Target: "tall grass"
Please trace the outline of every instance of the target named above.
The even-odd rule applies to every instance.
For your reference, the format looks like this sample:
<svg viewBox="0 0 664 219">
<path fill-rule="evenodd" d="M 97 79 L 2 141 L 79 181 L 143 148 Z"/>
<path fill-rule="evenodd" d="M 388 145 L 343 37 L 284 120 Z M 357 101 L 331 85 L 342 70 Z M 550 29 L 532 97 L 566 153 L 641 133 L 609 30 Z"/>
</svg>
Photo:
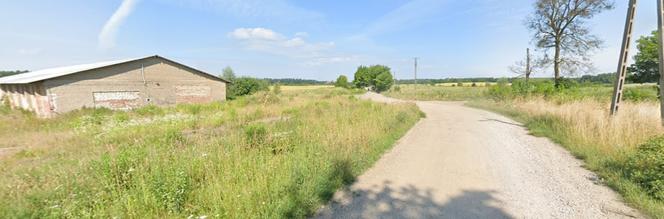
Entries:
<svg viewBox="0 0 664 219">
<path fill-rule="evenodd" d="M 39 148 L 24 145 L 19 152 L 0 159 L 0 214 L 7 218 L 82 217 L 128 217 L 132 218 L 155 217 L 180 218 L 193 217 L 252 218 L 301 218 L 311 213 L 330 198 L 336 189 L 350 182 L 369 166 L 419 119 L 420 111 L 413 104 L 387 105 L 358 100 L 348 91 L 336 89 L 321 89 L 307 92 L 283 91 L 280 95 L 265 92 L 228 102 L 202 105 L 182 105 L 170 108 L 145 108 L 131 112 L 81 111 L 53 120 L 37 121 L 21 130 L 26 133 L 43 131 L 42 127 L 51 126 L 49 130 L 73 133 L 71 137 Z M 12 119 L 1 118 L 14 124 L 33 123 L 30 117 L 11 114 Z M 33 140 L 21 137 L 17 141 L 28 145 Z"/>
<path fill-rule="evenodd" d="M 468 86 L 455 87 L 445 86 L 419 85 L 397 85 L 388 91 L 383 93 L 388 96 L 401 99 L 405 99 L 429 101 L 435 100 L 450 101 L 459 101 L 486 97 L 485 95 L 487 88 L 483 86 L 472 87 Z"/>
</svg>

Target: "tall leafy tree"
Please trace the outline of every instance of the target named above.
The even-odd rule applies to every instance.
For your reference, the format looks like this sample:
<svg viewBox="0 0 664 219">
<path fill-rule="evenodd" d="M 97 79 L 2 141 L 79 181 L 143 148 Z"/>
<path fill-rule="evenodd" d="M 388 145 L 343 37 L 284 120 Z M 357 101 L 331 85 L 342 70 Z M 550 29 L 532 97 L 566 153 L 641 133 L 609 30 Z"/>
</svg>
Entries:
<svg viewBox="0 0 664 219">
<path fill-rule="evenodd" d="M 369 67 L 365 66 L 359 66 L 355 74 L 354 82 L 353 82 L 356 87 L 361 88 L 369 87 L 373 89 L 377 90 L 377 85 L 376 80 L 380 74 L 389 74 L 390 78 L 392 77 L 390 68 L 386 66 L 382 65 L 374 65 Z M 381 79 L 386 78 L 383 75 Z"/>
<path fill-rule="evenodd" d="M 363 88 L 371 86 L 373 78 L 371 76 L 369 71 L 369 67 L 363 66 L 359 66 L 354 75 L 354 79 L 353 83 L 355 87 L 359 88 Z"/>
<path fill-rule="evenodd" d="M 222 72 L 222 78 L 232 82 L 233 81 L 236 79 L 236 76 L 233 70 L 230 66 L 228 66 L 224 68 Z"/>
<path fill-rule="evenodd" d="M 592 68 L 588 57 L 590 52 L 600 47 L 602 43 L 600 39 L 590 33 L 590 29 L 585 22 L 602 12 L 613 8 L 613 2 L 609 0 L 537 0 L 535 3 L 535 11 L 526 21 L 527 27 L 535 33 L 533 37 L 538 47 L 546 51 L 553 50 L 553 59 L 554 77 L 557 86 L 561 77 L 561 70 L 565 70 L 569 73 L 575 73 L 580 70 L 590 71 Z"/>
<path fill-rule="evenodd" d="M 381 92 L 389 90 L 392 86 L 394 82 L 392 75 L 389 71 L 387 72 L 383 72 L 376 76 L 375 83 L 375 88 L 377 92 Z"/>
<path fill-rule="evenodd" d="M 631 65 L 628 69 L 630 73 L 629 79 L 633 82 L 640 83 L 647 83 L 658 82 L 660 76 L 659 73 L 659 53 L 658 49 L 659 43 L 658 41 L 659 35 L 658 31 L 653 31 L 651 35 L 647 36 L 642 36 L 637 41 L 637 48 L 638 50 L 637 55 L 634 56 L 635 63 Z"/>
</svg>

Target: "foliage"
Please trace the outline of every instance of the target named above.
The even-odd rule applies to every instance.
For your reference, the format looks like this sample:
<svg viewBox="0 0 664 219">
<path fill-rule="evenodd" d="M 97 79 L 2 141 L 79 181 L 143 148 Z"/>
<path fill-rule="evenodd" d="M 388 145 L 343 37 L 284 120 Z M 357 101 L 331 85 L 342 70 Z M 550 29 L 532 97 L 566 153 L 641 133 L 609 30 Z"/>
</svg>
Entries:
<svg viewBox="0 0 664 219">
<path fill-rule="evenodd" d="M 281 84 L 277 83 L 275 85 L 274 83 L 272 90 L 274 94 L 281 94 Z"/>
<path fill-rule="evenodd" d="M 581 83 L 586 83 L 605 84 L 613 84 L 617 75 L 614 73 L 602 73 L 604 74 L 590 75 L 584 75 L 577 80 Z"/>
<path fill-rule="evenodd" d="M 613 8 L 613 3 L 609 0 L 578 0 L 574 1 L 566 0 L 537 0 L 535 4 L 535 12 L 526 20 L 527 27 L 535 33 L 533 37 L 538 47 L 545 50 L 553 49 L 554 53 L 553 62 L 555 83 L 558 85 L 561 69 L 569 73 L 573 73 L 581 69 L 589 70 L 588 57 L 590 52 L 599 48 L 602 42 L 598 37 L 591 35 L 586 23 L 587 20 L 602 12 Z"/>
<path fill-rule="evenodd" d="M 555 84 L 556 88 L 563 90 L 568 89 L 570 89 L 578 87 L 578 82 L 575 80 L 563 77 L 559 77 Z"/>
<path fill-rule="evenodd" d="M 264 80 L 271 84 L 279 84 L 287 86 L 291 86 L 300 85 L 298 86 L 305 85 L 326 85 L 330 84 L 330 83 L 326 81 L 322 81 L 306 79 L 285 78 L 278 79 L 270 78 L 266 78 L 262 80 Z"/>
<path fill-rule="evenodd" d="M 375 88 L 377 92 L 381 92 L 389 90 L 392 86 L 394 82 L 391 74 L 388 70 L 387 72 L 379 73 L 381 74 L 377 75 L 374 81 L 375 85 Z"/>
<path fill-rule="evenodd" d="M 380 75 L 386 73 L 391 77 L 391 71 L 389 67 L 381 65 L 374 65 L 369 67 L 365 66 L 359 66 L 354 76 L 353 84 L 358 88 L 364 88 L 369 87 L 376 90 L 376 78 Z M 387 75 L 382 75 L 383 78 L 387 77 Z M 384 83 L 386 82 L 381 82 Z"/>
<path fill-rule="evenodd" d="M 626 100 L 637 102 L 650 101 L 658 101 L 658 87 L 656 86 L 640 86 L 638 87 L 629 87 L 625 88 L 624 92 L 623 97 Z"/>
<path fill-rule="evenodd" d="M 221 78 L 225 79 L 232 82 L 236 79 L 236 76 L 233 70 L 230 66 L 228 66 L 224 68 L 222 72 Z"/>
<path fill-rule="evenodd" d="M 348 81 L 348 78 L 344 75 L 340 75 L 335 82 L 335 87 L 348 88 L 350 87 L 350 85 Z"/>
<path fill-rule="evenodd" d="M 628 178 L 635 182 L 644 189 L 646 190 L 649 195 L 656 199 L 664 201 L 664 135 L 650 140 L 647 142 L 639 146 L 636 152 L 630 157 L 626 163 L 626 174 Z"/>
<path fill-rule="evenodd" d="M 502 78 L 482 77 L 478 77 L 476 78 L 455 78 L 433 79 L 419 79 L 417 80 L 419 84 L 431 84 L 452 83 L 458 83 L 463 84 L 461 83 L 483 82 L 496 82 Z M 396 81 L 399 84 L 414 84 L 414 80 L 410 79 L 400 79 Z M 461 86 L 463 85 L 459 85 L 457 86 Z"/>
<path fill-rule="evenodd" d="M 629 80 L 636 83 L 654 83 L 659 81 L 659 52 L 658 48 L 659 44 L 658 40 L 659 32 L 654 30 L 650 36 L 644 36 L 640 37 L 637 41 L 637 46 L 638 52 L 634 59 L 635 63 L 631 65 L 628 69 L 630 73 Z"/>
<path fill-rule="evenodd" d="M 247 77 L 239 77 L 241 78 L 236 78 L 232 85 L 233 86 L 229 86 L 230 89 L 227 95 L 228 99 L 234 99 L 241 96 L 250 95 L 255 93 L 259 91 L 266 91 L 270 89 L 267 82 L 263 80 Z"/>
</svg>

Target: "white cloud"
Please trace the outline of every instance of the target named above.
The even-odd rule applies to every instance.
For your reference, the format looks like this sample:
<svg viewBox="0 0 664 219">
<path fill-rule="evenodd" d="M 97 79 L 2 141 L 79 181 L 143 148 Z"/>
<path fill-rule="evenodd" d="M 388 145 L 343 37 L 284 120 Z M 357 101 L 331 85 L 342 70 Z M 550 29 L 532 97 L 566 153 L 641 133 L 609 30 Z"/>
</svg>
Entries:
<svg viewBox="0 0 664 219">
<path fill-rule="evenodd" d="M 109 49 L 115 47 L 116 42 L 116 35 L 121 25 L 132 12 L 137 4 L 138 0 L 124 0 L 118 9 L 114 13 L 106 23 L 103 28 L 98 37 L 99 47 L 103 49 Z"/>
<path fill-rule="evenodd" d="M 270 29 L 258 27 L 259 28 L 238 28 L 228 34 L 230 38 L 238 40 L 245 49 L 269 54 L 273 55 L 282 56 L 297 60 L 304 65 L 309 66 L 334 63 L 355 61 L 358 56 L 344 55 L 340 55 L 334 51 L 335 46 L 335 42 L 308 42 L 305 38 L 308 34 L 301 32 L 297 33 L 291 38 Z"/>
<path fill-rule="evenodd" d="M 269 29 L 258 27 L 260 28 L 239 28 L 228 34 L 230 37 L 235 39 L 242 40 L 266 40 L 275 41 L 280 40 L 285 38 L 281 35 Z"/>
</svg>

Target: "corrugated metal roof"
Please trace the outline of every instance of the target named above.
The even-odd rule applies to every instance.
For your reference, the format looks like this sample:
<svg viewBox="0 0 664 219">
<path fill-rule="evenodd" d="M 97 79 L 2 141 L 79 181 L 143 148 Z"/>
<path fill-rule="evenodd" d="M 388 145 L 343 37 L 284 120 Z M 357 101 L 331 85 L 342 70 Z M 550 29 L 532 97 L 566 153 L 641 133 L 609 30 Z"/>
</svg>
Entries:
<svg viewBox="0 0 664 219">
<path fill-rule="evenodd" d="M 51 68 L 19 74 L 5 77 L 0 77 L 0 84 L 25 84 L 68 75 L 76 73 L 105 67 L 139 60 L 154 57 L 169 60 L 159 56 L 148 56 L 139 58 L 110 61 L 79 65 Z M 184 66 L 197 71 L 204 74 L 217 78 L 219 78 L 196 69 L 186 66 Z M 220 79 L 226 82 L 226 80 Z M 180 65 L 182 64 L 175 62 Z"/>
</svg>

